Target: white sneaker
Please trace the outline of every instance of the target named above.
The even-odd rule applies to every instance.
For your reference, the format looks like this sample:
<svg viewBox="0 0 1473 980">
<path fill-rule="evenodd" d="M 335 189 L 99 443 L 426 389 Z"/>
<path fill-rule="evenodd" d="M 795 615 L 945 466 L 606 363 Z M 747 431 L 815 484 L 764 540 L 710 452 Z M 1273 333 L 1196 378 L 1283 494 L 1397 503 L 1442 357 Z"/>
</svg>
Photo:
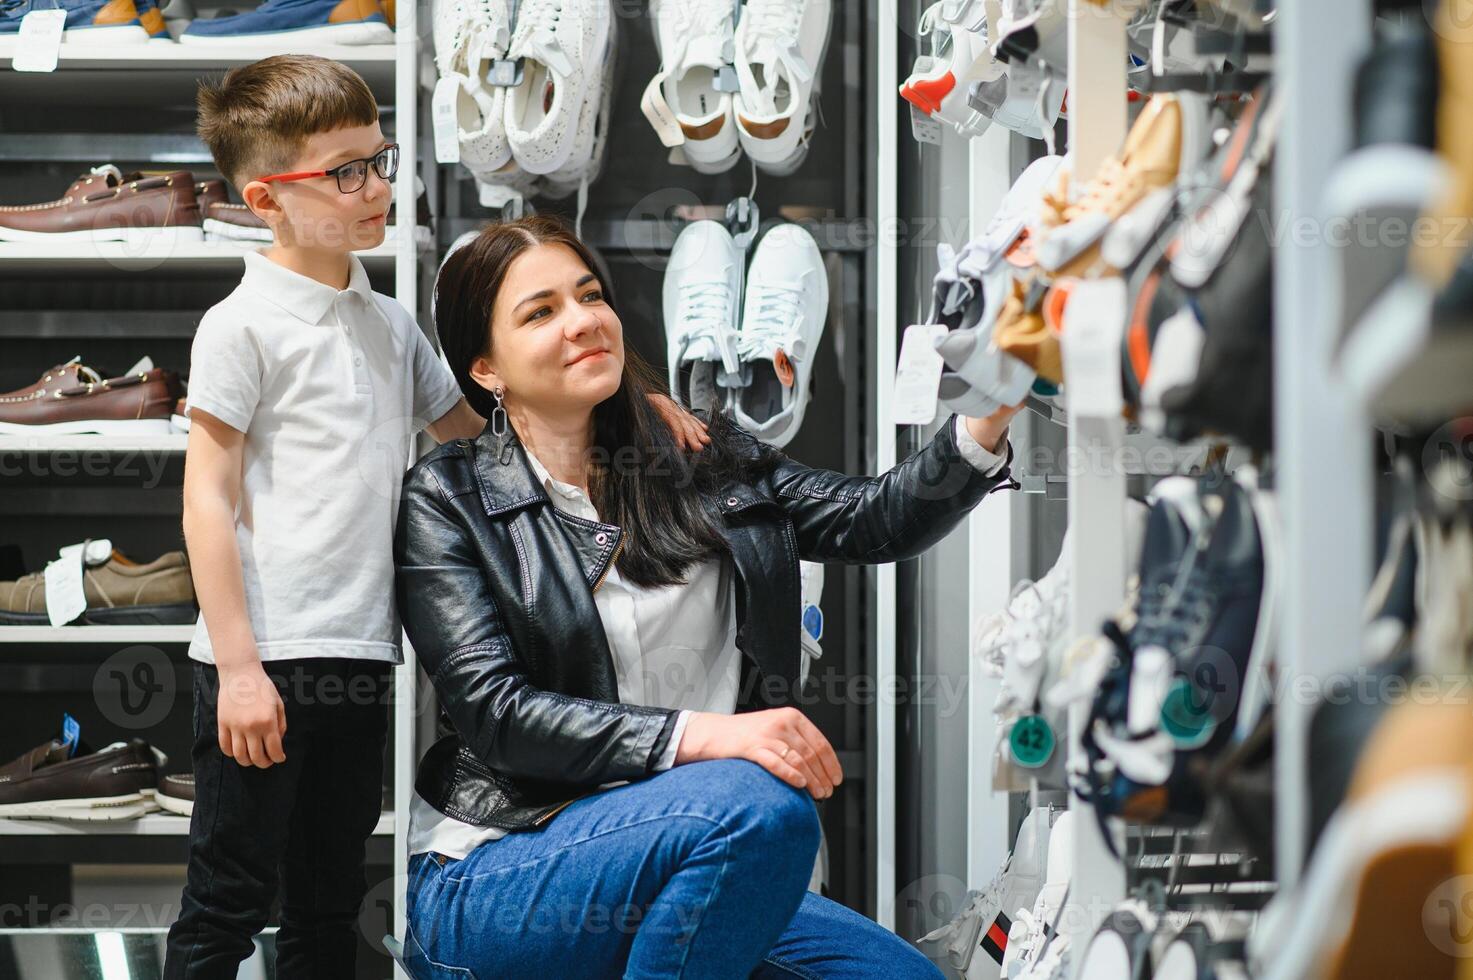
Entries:
<svg viewBox="0 0 1473 980">
<path fill-rule="evenodd" d="M 716 88 L 720 69 L 730 62 L 734 43 L 734 6 L 731 0 L 651 0 L 649 10 L 655 26 L 655 41 L 663 65 L 646 88 L 640 106 L 665 147 L 678 148 L 683 161 L 701 173 L 718 173 L 730 169 L 740 156 L 731 92 Z"/>
<path fill-rule="evenodd" d="M 432 35 L 436 68 L 443 77 L 453 74 L 465 75 L 467 71 L 467 51 L 471 35 L 470 0 L 434 0 L 431 11 Z"/>
<path fill-rule="evenodd" d="M 812 369 L 828 312 L 828 283 L 823 258 L 811 234 L 796 224 L 779 224 L 766 233 L 759 242 L 748 272 L 738 350 L 741 356 L 744 385 L 736 390 L 732 411 L 739 424 L 761 440 L 781 449 L 798 431 L 807 407 Z"/>
<path fill-rule="evenodd" d="M 972 109 L 966 96 L 972 82 L 990 82 L 1002 76 L 1005 67 L 993 55 L 988 46 L 985 0 L 936 0 L 923 13 L 917 27 L 918 37 L 931 36 L 932 54 L 917 57 L 912 73 L 900 87 L 900 95 L 926 115 L 951 126 L 963 137 L 980 136 L 990 125 L 990 120 Z"/>
<path fill-rule="evenodd" d="M 746 0 L 735 34 L 736 66 L 740 88 L 734 106 L 740 147 L 763 170 L 778 175 L 791 174 L 804 160 L 816 116 L 813 103 L 830 29 L 831 0 Z"/>
<path fill-rule="evenodd" d="M 522 0 L 507 53 L 508 60 L 521 60 L 523 75 L 520 85 L 505 90 L 505 127 L 512 154 L 521 168 L 533 174 L 550 174 L 565 166 L 576 148 L 586 86 L 599 84 L 593 79 L 601 78 L 610 35 L 610 0 Z"/>
<path fill-rule="evenodd" d="M 720 222 L 705 220 L 691 223 L 677 237 L 666 269 L 663 291 L 663 310 L 666 333 L 670 396 L 689 408 L 724 408 L 718 403 L 717 372 L 720 367 L 733 379 L 741 373 L 736 327 L 743 256 L 726 228 Z"/>
<path fill-rule="evenodd" d="M 579 116 L 572 152 L 563 167 L 547 175 L 543 190 L 547 196 L 555 198 L 565 197 L 576 191 L 580 194 L 578 218 L 580 224 L 586 201 L 586 187 L 596 181 L 602 169 L 606 146 L 615 68 L 618 62 L 618 21 L 610 21 L 607 55 L 598 71 L 588 76 L 592 84 L 585 86 L 584 104 Z"/>
</svg>

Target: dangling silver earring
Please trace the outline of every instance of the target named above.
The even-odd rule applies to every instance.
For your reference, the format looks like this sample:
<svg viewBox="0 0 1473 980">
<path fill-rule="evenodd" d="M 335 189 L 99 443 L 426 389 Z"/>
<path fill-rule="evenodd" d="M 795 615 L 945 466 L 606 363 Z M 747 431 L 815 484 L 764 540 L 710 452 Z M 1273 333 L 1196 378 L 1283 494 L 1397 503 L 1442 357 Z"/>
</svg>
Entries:
<svg viewBox="0 0 1473 980">
<path fill-rule="evenodd" d="M 504 388 L 497 386 L 492 392 L 496 402 L 490 422 L 492 433 L 499 439 L 504 439 L 507 433 L 508 425 L 507 414 L 503 406 Z"/>
</svg>

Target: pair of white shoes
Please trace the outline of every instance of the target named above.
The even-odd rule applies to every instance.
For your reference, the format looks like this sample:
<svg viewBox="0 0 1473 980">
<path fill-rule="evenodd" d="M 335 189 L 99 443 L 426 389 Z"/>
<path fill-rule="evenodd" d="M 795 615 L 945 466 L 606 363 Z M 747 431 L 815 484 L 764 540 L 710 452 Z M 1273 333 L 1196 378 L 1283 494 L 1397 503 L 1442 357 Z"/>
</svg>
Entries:
<svg viewBox="0 0 1473 980">
<path fill-rule="evenodd" d="M 722 223 L 705 219 L 688 225 L 679 235 L 672 250 L 664 281 L 663 302 L 671 396 L 691 408 L 730 411 L 738 424 L 764 442 L 782 448 L 796 435 L 806 411 L 813 365 L 828 313 L 828 281 L 822 256 L 811 234 L 796 224 L 777 224 L 759 240 L 744 279 L 745 254 Z"/>
<path fill-rule="evenodd" d="M 442 79 L 456 80 L 454 113 L 462 162 L 481 184 L 483 204 L 500 207 L 513 196 L 528 197 L 537 192 L 558 197 L 585 190 L 598 176 L 604 151 L 617 50 L 617 23 L 608 0 L 519 0 L 514 9 L 511 0 L 436 0 L 433 14 L 436 61 Z"/>
<path fill-rule="evenodd" d="M 731 169 L 743 151 L 765 172 L 788 175 L 802 165 L 816 120 L 815 98 L 830 31 L 831 0 L 743 0 L 738 21 L 735 0 L 651 0 L 649 7 L 662 66 L 646 88 L 640 105 L 664 145 L 672 149 L 672 160 L 708 174 Z"/>
</svg>

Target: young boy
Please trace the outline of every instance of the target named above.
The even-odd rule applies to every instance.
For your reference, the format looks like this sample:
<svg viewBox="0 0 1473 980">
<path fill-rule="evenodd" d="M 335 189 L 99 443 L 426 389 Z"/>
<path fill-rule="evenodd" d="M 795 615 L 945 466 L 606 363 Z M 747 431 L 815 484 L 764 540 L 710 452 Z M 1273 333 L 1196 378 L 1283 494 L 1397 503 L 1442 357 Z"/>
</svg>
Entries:
<svg viewBox="0 0 1473 980">
<path fill-rule="evenodd" d="M 373 292 L 354 251 L 382 243 L 398 151 L 381 133 L 375 99 L 360 76 L 339 63 L 312 56 L 277 56 L 231 70 L 219 85 L 200 89 L 198 129 L 219 170 L 274 233 L 273 247 L 246 255 L 242 283 L 203 317 L 192 347 L 183 526 L 202 615 L 193 638 L 195 796 L 188 875 L 178 920 L 169 932 L 165 977 L 235 977 L 281 886 L 277 979 L 353 977 L 357 944 L 354 923 L 365 893 L 364 846 L 380 815 L 391 668 L 403 660 L 393 594 L 392 542 L 399 490 L 415 433 L 424 426 L 436 441 L 477 437 L 485 427 L 413 319 L 395 300 Z M 697 451 L 705 439 L 700 423 L 661 396 L 652 400 L 684 446 Z"/>
<path fill-rule="evenodd" d="M 282 886 L 276 975 L 282 979 L 353 977 L 357 942 L 354 924 L 365 893 L 364 848 L 380 814 L 391 670 L 402 658 L 393 594 L 392 540 L 398 492 L 415 432 L 427 424 L 434 439 L 475 438 L 484 427 L 410 314 L 393 299 L 374 293 L 354 251 L 382 243 L 398 152 L 381 132 L 375 99 L 362 78 L 341 64 L 311 56 L 281 56 L 238 68 L 200 92 L 198 129 L 218 168 L 274 233 L 274 246 L 246 256 L 242 283 L 204 316 L 193 344 L 189 398 L 191 421 L 184 488 L 184 529 L 202 614 L 188 653 L 196 662 L 193 761 L 196 793 L 187 883 L 168 939 L 166 977 L 235 977 Z"/>
</svg>

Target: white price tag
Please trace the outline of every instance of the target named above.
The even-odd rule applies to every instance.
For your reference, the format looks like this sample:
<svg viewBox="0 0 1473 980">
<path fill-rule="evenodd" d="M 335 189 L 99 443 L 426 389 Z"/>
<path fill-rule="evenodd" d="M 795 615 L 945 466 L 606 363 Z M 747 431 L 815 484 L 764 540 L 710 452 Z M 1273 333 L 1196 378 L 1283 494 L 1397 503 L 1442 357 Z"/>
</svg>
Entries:
<svg viewBox="0 0 1473 980">
<path fill-rule="evenodd" d="M 457 114 L 457 104 L 460 88 L 460 80 L 456 75 L 439 78 L 434 89 L 432 99 L 432 124 L 436 163 L 453 164 L 460 162 L 459 133 Z"/>
<path fill-rule="evenodd" d="M 942 124 L 932 118 L 918 108 L 911 105 L 911 122 L 913 137 L 917 142 L 933 144 L 940 144 L 942 140 L 943 129 Z"/>
<path fill-rule="evenodd" d="M 1127 310 L 1127 294 L 1124 279 L 1114 277 L 1100 280 L 1081 280 L 1075 283 L 1064 312 L 1061 339 L 1067 409 L 1071 416 L 1109 418 L 1119 417 L 1124 407 L 1120 373 L 1121 345 Z"/>
<path fill-rule="evenodd" d="M 110 540 L 101 539 L 60 548 L 59 558 L 49 563 L 44 570 L 45 589 L 48 618 L 53 627 L 65 625 L 80 616 L 87 607 L 84 586 L 84 564 L 99 564 L 111 557 L 112 547 Z"/>
<path fill-rule="evenodd" d="M 933 421 L 936 414 L 938 390 L 944 363 L 940 355 L 935 349 L 936 342 L 948 333 L 945 324 L 919 324 L 908 326 L 903 336 L 901 349 L 897 363 L 892 418 L 894 424 L 927 424 Z"/>
<path fill-rule="evenodd" d="M 56 70 L 67 14 L 65 9 L 33 10 L 22 17 L 14 51 L 12 66 L 15 71 L 50 72 Z"/>
</svg>

